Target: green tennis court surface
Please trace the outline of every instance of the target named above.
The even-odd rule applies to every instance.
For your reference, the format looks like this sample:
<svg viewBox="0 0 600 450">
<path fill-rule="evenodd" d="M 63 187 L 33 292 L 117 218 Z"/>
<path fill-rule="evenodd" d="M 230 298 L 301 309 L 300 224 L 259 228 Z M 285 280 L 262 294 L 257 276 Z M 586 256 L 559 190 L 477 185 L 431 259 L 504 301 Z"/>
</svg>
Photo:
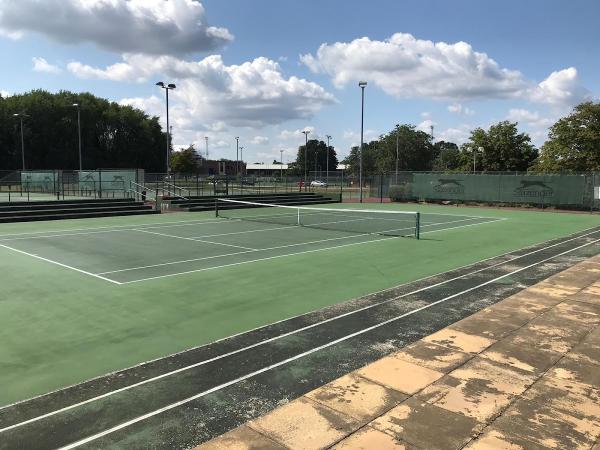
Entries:
<svg viewBox="0 0 600 450">
<path fill-rule="evenodd" d="M 420 206 L 421 240 L 410 238 L 415 228 L 409 215 L 386 215 L 382 225 L 372 226 L 377 213 L 369 216 L 369 226 L 358 230 L 355 225 L 365 223 L 362 213 L 311 213 L 304 226 L 294 226 L 287 220 L 257 220 L 262 213 L 256 209 L 253 220 L 241 220 L 237 217 L 217 218 L 211 212 L 38 223 L 0 225 L 0 299 L 1 360 L 5 369 L 0 373 L 0 406 L 55 389 L 312 310 L 543 241 L 596 226 L 599 218 L 588 214 L 554 213 L 448 207 Z M 409 206 L 368 204 L 363 209 L 389 211 L 416 208 Z"/>
</svg>

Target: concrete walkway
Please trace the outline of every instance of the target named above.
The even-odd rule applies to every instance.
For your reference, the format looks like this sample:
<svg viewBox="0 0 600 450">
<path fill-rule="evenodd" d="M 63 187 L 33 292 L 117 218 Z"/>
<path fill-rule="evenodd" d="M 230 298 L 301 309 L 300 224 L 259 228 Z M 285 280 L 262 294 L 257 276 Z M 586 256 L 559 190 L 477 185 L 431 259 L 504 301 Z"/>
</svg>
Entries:
<svg viewBox="0 0 600 450">
<path fill-rule="evenodd" d="M 402 350 L 336 380 L 200 446 L 196 450 L 229 449 L 378 449 L 511 449 L 587 449 L 600 450 L 600 256 L 592 258 L 410 345 Z"/>
</svg>

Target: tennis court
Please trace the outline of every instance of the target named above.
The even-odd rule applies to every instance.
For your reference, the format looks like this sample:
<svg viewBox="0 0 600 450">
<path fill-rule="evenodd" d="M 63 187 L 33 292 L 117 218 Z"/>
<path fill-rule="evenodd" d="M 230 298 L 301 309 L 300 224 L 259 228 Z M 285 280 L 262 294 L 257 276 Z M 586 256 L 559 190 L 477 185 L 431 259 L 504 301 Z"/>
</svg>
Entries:
<svg viewBox="0 0 600 450">
<path fill-rule="evenodd" d="M 201 220 L 178 221 L 171 223 L 143 224 L 139 226 L 40 232 L 8 234 L 0 235 L 0 245 L 15 252 L 116 284 L 136 283 L 168 277 L 230 267 L 296 255 L 322 252 L 342 247 L 355 246 L 401 238 L 415 238 L 420 234 L 421 239 L 428 239 L 429 234 L 451 229 L 484 225 L 505 219 L 501 217 L 484 217 L 475 215 L 440 213 L 416 213 L 404 211 L 336 208 L 314 208 L 270 206 L 241 202 L 223 201 L 221 209 L 218 216 Z"/>
<path fill-rule="evenodd" d="M 219 208 L 219 215 L 208 212 L 8 224 L 0 224 L 0 329 L 2 370 L 0 380 L 0 448 L 12 448 L 16 442 L 38 448 L 76 448 L 88 443 L 97 448 L 144 448 L 166 442 L 182 448 L 201 442 L 314 387 L 458 320 L 600 250 L 598 215 L 586 214 L 422 205 L 377 204 L 339 205 L 305 208 Z"/>
</svg>

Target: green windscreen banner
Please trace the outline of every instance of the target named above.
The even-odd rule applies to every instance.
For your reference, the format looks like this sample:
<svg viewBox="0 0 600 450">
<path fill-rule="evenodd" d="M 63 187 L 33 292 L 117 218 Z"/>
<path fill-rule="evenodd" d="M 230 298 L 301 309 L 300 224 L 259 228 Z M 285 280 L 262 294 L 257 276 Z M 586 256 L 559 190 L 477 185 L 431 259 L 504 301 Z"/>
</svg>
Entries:
<svg viewBox="0 0 600 450">
<path fill-rule="evenodd" d="M 93 191 L 125 191 L 130 189 L 131 183 L 138 183 L 138 171 L 134 169 L 111 170 L 107 169 L 106 170 L 84 171 L 78 173 L 79 177 L 79 183 L 82 189 Z"/>
<path fill-rule="evenodd" d="M 60 189 L 61 175 L 61 171 L 21 171 L 21 184 L 25 190 L 37 192 L 53 193 Z"/>
<path fill-rule="evenodd" d="M 585 175 L 531 175 L 523 174 L 519 175 L 497 174 L 451 174 L 413 173 L 411 187 L 411 197 L 417 200 L 447 200 L 479 202 L 537 204 L 562 206 L 573 205 L 580 206 L 585 204 L 589 200 L 587 179 Z"/>
</svg>

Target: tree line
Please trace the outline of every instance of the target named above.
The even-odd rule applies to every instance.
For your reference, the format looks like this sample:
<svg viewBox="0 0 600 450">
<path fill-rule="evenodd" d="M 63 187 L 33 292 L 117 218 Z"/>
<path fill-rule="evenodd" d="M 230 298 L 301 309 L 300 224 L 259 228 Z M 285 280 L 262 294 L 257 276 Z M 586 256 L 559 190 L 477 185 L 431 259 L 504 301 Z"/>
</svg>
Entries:
<svg viewBox="0 0 600 450">
<path fill-rule="evenodd" d="M 53 93 L 41 90 L 35 90 L 25 94 L 0 98 L 0 170 L 16 170 L 22 168 L 20 119 L 13 114 L 23 114 L 23 138 L 26 169 L 56 169 L 77 170 L 79 166 L 77 111 L 73 104 L 79 104 L 81 118 L 82 164 L 84 169 L 109 168 L 142 168 L 150 172 L 164 172 L 166 163 L 166 135 L 161 128 L 157 117 L 150 117 L 141 110 L 111 102 L 88 93 L 75 93 L 64 91 Z"/>
<path fill-rule="evenodd" d="M 364 175 L 395 172 L 396 168 L 400 171 L 432 171 L 459 172 L 485 171 L 490 172 L 523 171 L 546 172 L 581 172 L 600 171 L 600 103 L 587 102 L 576 106 L 569 115 L 558 120 L 550 129 L 548 140 L 538 150 L 531 142 L 530 136 L 526 133 L 519 132 L 517 122 L 504 121 L 491 125 L 488 129 L 478 128 L 471 131 L 468 141 L 461 145 L 450 142 L 440 141 L 434 142 L 431 135 L 408 124 L 396 125 L 394 129 L 375 140 L 364 143 L 362 161 Z M 348 165 L 349 172 L 354 175 L 358 175 L 360 153 L 357 145 L 342 162 Z"/>
</svg>

